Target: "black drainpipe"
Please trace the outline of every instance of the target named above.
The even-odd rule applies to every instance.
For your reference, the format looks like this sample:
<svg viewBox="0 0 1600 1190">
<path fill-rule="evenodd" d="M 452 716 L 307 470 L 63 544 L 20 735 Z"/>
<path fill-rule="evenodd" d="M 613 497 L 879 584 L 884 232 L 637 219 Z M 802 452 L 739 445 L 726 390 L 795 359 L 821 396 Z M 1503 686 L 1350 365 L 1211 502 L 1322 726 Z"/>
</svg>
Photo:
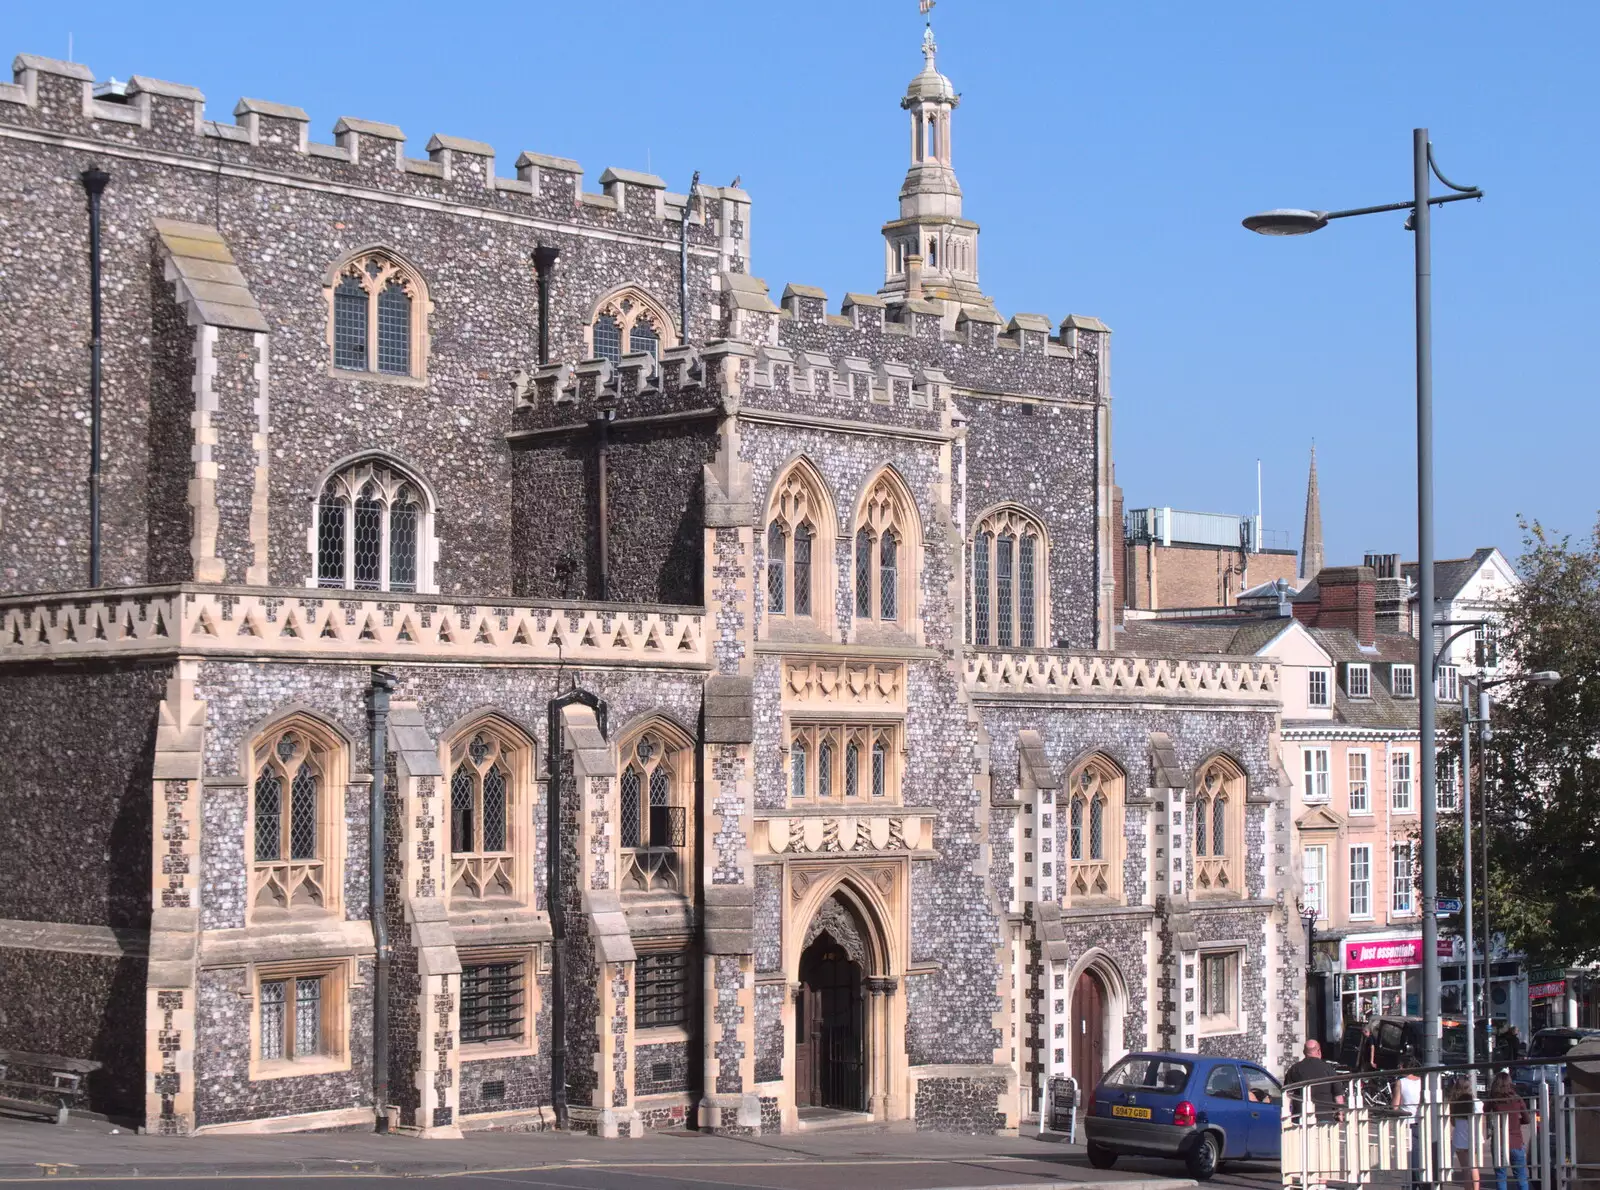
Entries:
<svg viewBox="0 0 1600 1190">
<path fill-rule="evenodd" d="M 688 237 L 690 215 L 693 208 L 698 187 L 699 171 L 695 170 L 684 207 L 680 233 L 680 305 L 681 341 L 687 345 L 690 339 L 689 324 Z"/>
<path fill-rule="evenodd" d="M 551 1102 L 557 1130 L 566 1130 L 569 1122 L 566 1076 L 566 1012 L 564 947 L 565 919 L 561 887 L 560 862 L 561 829 L 560 798 L 561 712 L 566 705 L 583 704 L 594 710 L 598 727 L 603 738 L 607 735 L 607 706 L 599 697 L 576 686 L 568 692 L 551 699 L 548 704 L 547 767 L 547 819 L 546 838 L 547 884 L 546 896 L 551 932 Z"/>
<path fill-rule="evenodd" d="M 538 360 L 541 365 L 549 363 L 549 304 L 552 272 L 560 253 L 560 248 L 541 244 L 536 247 L 533 256 L 538 282 Z"/>
<path fill-rule="evenodd" d="M 597 417 L 593 423 L 596 444 L 597 496 L 598 600 L 607 601 L 611 598 L 609 578 L 609 506 L 608 502 L 609 466 L 609 428 L 617 407 L 617 388 L 620 388 L 620 376 L 613 375 L 612 386 L 601 390 L 596 401 Z"/>
<path fill-rule="evenodd" d="M 102 343 L 101 214 L 101 196 L 111 180 L 111 175 L 95 166 L 81 172 L 80 179 L 88 198 L 90 221 L 91 374 L 91 460 L 89 478 L 90 539 L 89 548 L 89 585 L 92 589 L 101 586 L 101 565 Z"/>
<path fill-rule="evenodd" d="M 374 667 L 371 672 L 370 699 L 372 783 L 369 816 L 370 912 L 375 932 L 376 974 L 374 994 L 373 1089 L 377 1132 L 388 1131 L 387 1101 L 389 1097 L 388 1074 L 388 994 L 391 956 L 386 916 L 385 857 L 387 738 L 390 698 L 395 685 L 394 676 Z"/>
</svg>

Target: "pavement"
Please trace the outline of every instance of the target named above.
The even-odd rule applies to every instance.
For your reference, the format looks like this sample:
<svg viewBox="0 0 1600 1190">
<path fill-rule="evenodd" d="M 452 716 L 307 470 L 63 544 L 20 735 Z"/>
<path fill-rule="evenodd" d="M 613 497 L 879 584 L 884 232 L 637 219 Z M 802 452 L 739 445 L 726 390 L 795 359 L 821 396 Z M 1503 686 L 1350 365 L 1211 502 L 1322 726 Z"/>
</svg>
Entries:
<svg viewBox="0 0 1600 1190">
<path fill-rule="evenodd" d="M 0 1184 L 69 1180 L 80 1187 L 125 1185 L 130 1181 L 164 1184 L 182 1181 L 186 1190 L 274 1185 L 325 1187 L 329 1177 L 354 1177 L 384 1186 L 425 1178 L 445 1181 L 451 1190 L 500 1190 L 511 1185 L 569 1190 L 676 1190 L 693 1186 L 723 1190 L 831 1190 L 859 1186 L 881 1190 L 1194 1190 L 1180 1164 L 1124 1158 L 1109 1172 L 1091 1169 L 1081 1147 L 1032 1135 L 975 1137 L 916 1132 L 904 1126 L 870 1127 L 747 1139 L 692 1133 L 653 1133 L 637 1140 L 600 1141 L 583 1135 L 548 1133 L 476 1133 L 461 1141 L 434 1141 L 359 1133 L 174 1137 L 139 1136 L 100 1121 L 75 1118 L 63 1125 L 0 1116 Z M 1276 1165 L 1231 1165 L 1212 1183 L 1268 1190 L 1280 1185 Z"/>
</svg>

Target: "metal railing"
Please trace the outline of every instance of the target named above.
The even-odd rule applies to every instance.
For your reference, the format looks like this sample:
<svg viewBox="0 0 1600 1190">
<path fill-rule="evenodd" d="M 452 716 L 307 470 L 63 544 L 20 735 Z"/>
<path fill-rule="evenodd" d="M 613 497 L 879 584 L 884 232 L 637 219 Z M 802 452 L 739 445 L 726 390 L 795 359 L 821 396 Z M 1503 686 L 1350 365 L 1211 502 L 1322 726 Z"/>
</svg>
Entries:
<svg viewBox="0 0 1600 1190">
<path fill-rule="evenodd" d="M 1418 1103 L 1397 1107 L 1394 1089 L 1401 1071 L 1369 1072 L 1287 1085 L 1283 1096 L 1281 1170 L 1285 1188 L 1387 1186 L 1428 1187 L 1448 1184 L 1486 1190 L 1584 1190 L 1600 1185 L 1600 1092 L 1577 1089 L 1569 1079 L 1566 1066 L 1545 1061 L 1511 1063 L 1510 1070 L 1526 1071 L 1514 1101 L 1491 1098 L 1481 1089 L 1504 1064 L 1460 1065 L 1419 1070 Z M 1512 1148 L 1519 1130 L 1523 1148 Z"/>
</svg>

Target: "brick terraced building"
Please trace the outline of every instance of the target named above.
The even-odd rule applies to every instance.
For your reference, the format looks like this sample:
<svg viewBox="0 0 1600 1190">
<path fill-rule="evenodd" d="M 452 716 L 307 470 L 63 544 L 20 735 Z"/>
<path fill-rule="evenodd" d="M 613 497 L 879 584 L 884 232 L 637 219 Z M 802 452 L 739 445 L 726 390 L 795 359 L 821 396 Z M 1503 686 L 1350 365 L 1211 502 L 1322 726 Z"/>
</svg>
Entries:
<svg viewBox="0 0 1600 1190">
<path fill-rule="evenodd" d="M 526 151 L 505 179 L 489 145 L 439 134 L 413 159 L 398 127 L 345 117 L 322 145 L 297 107 L 243 99 L 231 124 L 207 120 L 197 90 L 146 78 L 98 86 L 86 67 L 23 55 L 0 93 L 0 326 L 5 465 L 0 471 L 0 723 L 16 754 L 0 777 L 0 821 L 29 858 L 0 870 L 0 1046 L 96 1059 L 91 1105 L 163 1132 L 370 1127 L 376 1112 L 420 1135 L 551 1123 L 557 1062 L 573 1126 L 616 1137 L 684 1123 L 744 1134 L 798 1129 L 822 1109 L 980 1132 L 1019 1124 L 1050 1073 L 1091 1077 L 1127 1048 L 1161 1045 L 1283 1062 L 1297 1040 L 1302 985 L 1274 664 L 1235 657 L 1117 654 L 1107 328 L 1094 318 L 1001 317 L 979 287 L 977 241 L 950 164 L 956 91 L 936 69 L 931 33 L 906 98 L 913 159 L 885 240 L 886 283 L 831 312 L 820 290 L 791 284 L 776 303 L 751 271 L 751 198 L 730 186 L 671 193 L 652 175 L 611 168 L 591 195 L 576 162 Z M 97 531 L 90 526 L 91 304 L 99 292 L 103 474 Z M 110 175 L 97 209 L 102 269 L 92 277 L 85 172 Z"/>
</svg>

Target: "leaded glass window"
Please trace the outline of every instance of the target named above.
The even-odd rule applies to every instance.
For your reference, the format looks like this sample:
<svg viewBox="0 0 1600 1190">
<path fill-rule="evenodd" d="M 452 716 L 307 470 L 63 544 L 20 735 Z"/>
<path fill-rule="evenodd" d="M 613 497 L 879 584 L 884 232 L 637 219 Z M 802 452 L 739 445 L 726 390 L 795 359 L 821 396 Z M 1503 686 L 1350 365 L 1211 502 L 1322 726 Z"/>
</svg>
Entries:
<svg viewBox="0 0 1600 1190">
<path fill-rule="evenodd" d="M 869 485 L 857 517 L 854 575 L 856 615 L 858 619 L 891 623 L 911 620 L 910 611 L 904 606 L 913 595 L 912 576 L 902 576 L 902 545 L 917 538 L 910 536 L 916 524 L 913 506 L 898 475 L 886 470 Z M 908 551 L 908 557 L 914 557 L 914 551 Z"/>
<path fill-rule="evenodd" d="M 793 596 L 794 614 L 801 616 L 811 616 L 812 534 L 810 524 L 802 523 L 795 528 L 793 550 Z"/>
<path fill-rule="evenodd" d="M 396 376 L 413 376 L 421 339 L 419 318 L 421 286 L 415 274 L 384 253 L 371 253 L 345 264 L 333 289 L 333 366 L 342 370 Z"/>
<path fill-rule="evenodd" d="M 991 605 L 990 576 L 990 560 L 994 535 L 985 532 L 978 535 L 974 553 L 974 644 L 990 644 Z"/>
<path fill-rule="evenodd" d="M 621 847 L 626 848 L 641 847 L 642 829 L 641 772 L 631 765 L 623 773 L 620 784 L 621 792 L 620 808 L 621 828 Z"/>
<path fill-rule="evenodd" d="M 808 796 L 807 771 L 807 752 L 804 745 L 791 746 L 790 760 L 791 776 L 791 799 L 802 800 Z"/>
<path fill-rule="evenodd" d="M 855 542 L 855 563 L 856 615 L 861 618 L 870 618 L 872 613 L 872 536 L 870 530 L 864 527 L 857 531 Z"/>
<path fill-rule="evenodd" d="M 379 293 L 377 303 L 377 331 L 378 371 L 392 375 L 408 375 L 410 371 L 411 325 L 411 299 L 401 281 L 391 278 Z"/>
<path fill-rule="evenodd" d="M 787 544 L 787 536 L 782 525 L 776 520 L 769 525 L 767 539 L 767 579 L 768 609 L 771 614 L 781 615 L 785 613 L 785 579 Z"/>
<path fill-rule="evenodd" d="M 1105 798 L 1097 795 L 1090 804 L 1089 859 L 1100 860 L 1105 858 L 1104 822 L 1105 810 Z"/>
<path fill-rule="evenodd" d="M 526 745 L 490 719 L 457 737 L 450 747 L 450 833 L 451 895 L 459 898 L 512 897 L 519 896 L 513 848 L 514 790 L 515 774 L 525 762 Z"/>
<path fill-rule="evenodd" d="M 417 484 L 387 463 L 372 460 L 360 462 L 328 478 L 317 503 L 316 578 L 318 587 L 379 591 L 412 592 L 425 589 L 424 550 L 431 519 Z"/>
<path fill-rule="evenodd" d="M 652 323 L 642 318 L 635 322 L 629 333 L 629 352 L 634 353 L 647 352 L 653 356 L 657 356 L 659 345 L 659 337 Z"/>
<path fill-rule="evenodd" d="M 258 777 L 255 788 L 255 856 L 257 860 L 275 860 L 281 858 L 281 817 L 282 779 L 278 771 L 272 768 L 265 768 Z"/>
<path fill-rule="evenodd" d="M 258 988 L 258 1054 L 261 1061 L 291 1061 L 316 1057 L 326 1052 L 324 975 L 261 979 Z"/>
<path fill-rule="evenodd" d="M 846 746 L 844 766 L 844 781 L 846 798 L 853 798 L 859 796 L 859 769 L 860 749 L 858 744 L 853 740 Z"/>
<path fill-rule="evenodd" d="M 1010 647 L 1013 643 L 1014 612 L 1013 589 L 1014 540 L 1009 534 L 999 536 L 996 541 L 996 643 L 1002 647 Z"/>
<path fill-rule="evenodd" d="M 1227 800 L 1225 796 L 1219 795 L 1212 799 L 1212 842 L 1211 853 L 1213 857 L 1222 857 L 1227 854 L 1226 817 Z"/>
<path fill-rule="evenodd" d="M 824 739 L 818 749 L 818 797 L 826 799 L 833 797 L 833 762 L 834 752 L 831 740 Z"/>
<path fill-rule="evenodd" d="M 291 816 L 289 830 L 289 859 L 300 860 L 316 858 L 317 849 L 319 797 L 318 778 L 309 763 L 302 763 L 295 774 L 291 792 Z"/>
<path fill-rule="evenodd" d="M 679 851 L 687 845 L 687 808 L 677 790 L 690 752 L 681 741 L 676 742 L 661 729 L 650 727 L 640 733 L 622 749 L 621 807 L 622 887 L 625 891 L 661 891 L 684 892 L 684 867 Z"/>
<path fill-rule="evenodd" d="M 1032 516 L 1015 507 L 1003 507 L 982 519 L 973 538 L 972 599 L 973 643 L 979 646 L 1037 648 L 1049 642 L 1046 596 L 1047 555 L 1041 530 Z"/>
<path fill-rule="evenodd" d="M 1029 534 L 1019 539 L 1018 566 L 1018 629 L 1019 645 L 1024 648 L 1032 648 L 1036 644 L 1035 621 L 1035 552 L 1037 539 Z"/>
<path fill-rule="evenodd" d="M 897 794 L 891 751 L 895 746 L 896 727 L 858 723 L 815 723 L 794 725 L 791 730 L 789 753 L 790 796 L 792 801 L 836 801 L 842 795 L 846 800 L 868 795 L 874 798 L 888 798 Z"/>
<path fill-rule="evenodd" d="M 343 369 L 365 371 L 367 367 L 369 296 L 358 276 L 345 275 L 335 289 L 334 304 L 335 315 L 334 346 L 335 366 Z"/>
<path fill-rule="evenodd" d="M 1070 822 L 1070 859 L 1079 860 L 1083 859 L 1083 833 L 1084 799 L 1080 796 L 1074 796 L 1071 803 Z"/>
<path fill-rule="evenodd" d="M 1198 773 L 1192 825 L 1196 871 L 1192 883 L 1197 894 L 1235 894 L 1243 891 L 1240 861 L 1243 849 L 1243 808 L 1245 801 L 1245 784 L 1243 775 L 1231 761 L 1217 756 Z"/>
<path fill-rule="evenodd" d="M 620 323 L 610 314 L 602 314 L 595 321 L 593 329 L 594 358 L 610 360 L 614 365 L 620 362 L 622 351 L 622 335 Z"/>
<path fill-rule="evenodd" d="M 887 794 L 887 752 L 883 743 L 880 739 L 874 742 L 872 749 L 872 797 L 881 798 Z"/>
<path fill-rule="evenodd" d="M 892 530 L 886 530 L 881 538 L 879 575 L 880 597 L 880 618 L 885 621 L 894 621 L 897 614 L 898 577 L 898 538 Z"/>
<path fill-rule="evenodd" d="M 1066 875 L 1066 897 L 1072 902 L 1116 900 L 1121 897 L 1122 881 L 1120 842 L 1125 783 L 1121 770 L 1102 754 L 1095 754 L 1084 761 L 1069 778 L 1067 786 L 1071 793 Z"/>
<path fill-rule="evenodd" d="M 324 839 L 331 765 L 335 757 L 321 729 L 295 718 L 252 744 L 253 759 L 250 838 L 252 846 L 249 903 L 252 910 L 327 909 L 335 888 L 328 879 Z"/>
</svg>

